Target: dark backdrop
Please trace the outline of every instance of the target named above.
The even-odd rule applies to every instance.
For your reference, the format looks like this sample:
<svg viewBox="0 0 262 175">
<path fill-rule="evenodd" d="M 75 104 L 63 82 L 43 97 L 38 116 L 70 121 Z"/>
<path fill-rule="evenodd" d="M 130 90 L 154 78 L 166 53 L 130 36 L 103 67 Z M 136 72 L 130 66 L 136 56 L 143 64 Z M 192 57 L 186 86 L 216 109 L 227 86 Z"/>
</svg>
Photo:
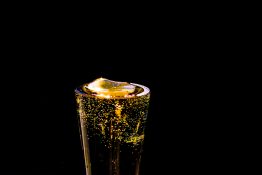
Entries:
<svg viewBox="0 0 262 175">
<path fill-rule="evenodd" d="M 194 74 L 193 70 L 183 61 L 167 60 L 160 55 L 152 53 L 145 53 L 146 56 L 141 56 L 141 52 L 137 52 L 132 50 L 122 51 L 118 48 L 115 53 L 121 52 L 121 56 L 116 57 L 113 53 L 108 53 L 98 56 L 85 50 L 80 54 L 73 51 L 67 51 L 73 48 L 68 47 L 60 51 L 48 52 L 45 57 L 54 58 L 53 53 L 64 59 L 58 62 L 43 60 L 22 61 L 14 67 L 12 62 L 7 64 L 7 69 L 3 72 L 4 80 L 2 93 L 1 136 L 1 171 L 40 174 L 44 172 L 62 174 L 83 174 L 84 168 L 78 130 L 74 94 L 74 89 L 84 83 L 89 82 L 99 77 L 103 77 L 115 80 L 133 82 L 148 86 L 152 93 L 148 119 L 148 125 L 146 129 L 145 148 L 142 167 L 145 174 L 170 171 L 190 171 L 198 165 L 201 157 L 198 148 L 200 143 L 204 148 L 209 146 L 201 144 L 201 126 L 196 126 L 204 119 L 200 115 L 201 100 L 201 94 L 197 91 L 200 80 Z M 157 49 L 163 50 L 161 46 Z M 35 56 L 39 55 L 38 51 Z"/>
<path fill-rule="evenodd" d="M 89 82 L 99 77 L 103 77 L 114 80 L 133 82 L 148 86 L 152 93 L 145 139 L 145 149 L 142 161 L 142 171 L 145 175 L 154 174 L 180 174 L 196 172 L 209 172 L 207 167 L 213 166 L 211 157 L 214 157 L 214 151 L 209 149 L 216 143 L 206 141 L 213 137 L 208 134 L 212 126 L 212 122 L 206 125 L 210 119 L 206 116 L 216 113 L 208 111 L 212 105 L 208 104 L 213 92 L 205 95 L 215 84 L 208 83 L 214 78 L 211 73 L 216 66 L 214 62 L 201 59 L 209 57 L 212 48 L 209 44 L 209 37 L 203 38 L 203 32 L 199 30 L 200 21 L 196 22 L 193 17 L 167 17 L 158 18 L 157 13 L 150 16 L 143 14 L 145 18 L 130 16 L 123 18 L 119 15 L 112 19 L 105 16 L 99 20 L 86 21 L 78 15 L 72 16 L 65 12 L 63 16 L 59 13 L 46 17 L 45 13 L 35 16 L 31 13 L 27 16 L 16 15 L 13 19 L 7 21 L 5 36 L 6 38 L 3 49 L 1 69 L 1 101 L 0 134 L 1 138 L 0 151 L 0 174 L 59 174 L 84 175 L 84 165 L 78 130 L 74 93 L 74 89 L 84 83 Z M 217 56 L 217 52 L 213 52 L 213 57 Z"/>
</svg>

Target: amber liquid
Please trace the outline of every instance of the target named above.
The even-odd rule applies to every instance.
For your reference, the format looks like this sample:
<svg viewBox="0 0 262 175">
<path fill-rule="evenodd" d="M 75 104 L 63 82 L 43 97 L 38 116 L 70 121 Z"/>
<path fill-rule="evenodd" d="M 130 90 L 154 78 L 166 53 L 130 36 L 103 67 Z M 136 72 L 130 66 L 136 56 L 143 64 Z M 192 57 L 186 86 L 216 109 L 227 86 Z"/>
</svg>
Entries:
<svg viewBox="0 0 262 175">
<path fill-rule="evenodd" d="M 87 175 L 139 175 L 140 167 L 140 163 L 144 139 L 144 131 L 149 101 L 149 94 L 141 97 L 126 99 L 105 99 L 89 96 L 85 96 L 78 92 L 76 95 L 77 99 L 82 143 L 85 159 Z"/>
<path fill-rule="evenodd" d="M 87 138 L 87 145 L 83 148 L 88 150 L 86 150 L 85 155 L 86 162 L 90 161 L 90 165 L 87 165 L 87 173 L 91 173 L 91 175 L 139 175 L 141 154 L 142 153 L 143 139 L 134 145 L 133 143 L 123 143 L 116 141 L 111 140 L 111 146 L 107 146 L 102 142 L 100 137 L 93 133 L 87 131 L 87 128 L 83 128 L 82 134 L 89 134 L 81 136 Z M 90 138 L 89 135 L 93 135 Z"/>
</svg>

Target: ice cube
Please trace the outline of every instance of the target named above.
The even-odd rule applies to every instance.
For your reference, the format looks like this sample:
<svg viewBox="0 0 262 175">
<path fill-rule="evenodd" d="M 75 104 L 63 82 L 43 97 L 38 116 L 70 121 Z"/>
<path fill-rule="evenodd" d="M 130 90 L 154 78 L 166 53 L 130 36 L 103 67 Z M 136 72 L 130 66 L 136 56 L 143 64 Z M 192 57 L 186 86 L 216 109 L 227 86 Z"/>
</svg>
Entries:
<svg viewBox="0 0 262 175">
<path fill-rule="evenodd" d="M 114 81 L 103 78 L 99 78 L 88 84 L 86 88 L 87 88 L 93 92 L 97 93 L 99 95 L 119 96 L 125 96 L 129 94 L 134 92 L 136 86 L 130 84 L 126 82 L 122 82 Z"/>
</svg>

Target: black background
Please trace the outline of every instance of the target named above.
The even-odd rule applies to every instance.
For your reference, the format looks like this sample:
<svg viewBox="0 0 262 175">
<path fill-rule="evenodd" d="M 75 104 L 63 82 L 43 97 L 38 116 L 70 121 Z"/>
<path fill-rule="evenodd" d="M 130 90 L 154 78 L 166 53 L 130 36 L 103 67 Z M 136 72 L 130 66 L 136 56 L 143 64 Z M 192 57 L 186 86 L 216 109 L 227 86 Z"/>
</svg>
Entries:
<svg viewBox="0 0 262 175">
<path fill-rule="evenodd" d="M 210 82 L 216 77 L 213 73 L 217 63 L 204 58 L 211 56 L 216 57 L 220 54 L 212 46 L 213 33 L 207 33 L 205 25 L 196 16 L 181 13 L 173 16 L 164 10 L 138 14 L 134 12 L 124 16 L 119 14 L 99 16 L 99 12 L 87 15 L 84 10 L 79 13 L 66 10 L 61 12 L 56 9 L 52 12 L 43 10 L 39 13 L 37 8 L 34 12 L 24 12 L 8 18 L 3 35 L 6 39 L 4 42 L 1 67 L 1 103 L 0 134 L 1 138 L 0 153 L 0 173 L 5 174 L 59 174 L 84 175 L 84 165 L 78 129 L 74 95 L 74 89 L 84 83 L 92 81 L 99 77 L 103 77 L 114 80 L 138 83 L 148 86 L 151 90 L 151 101 L 148 118 L 148 125 L 146 129 L 145 149 L 142 161 L 142 174 L 177 174 L 213 172 L 217 169 L 208 170 L 216 164 L 212 161 L 216 154 L 212 148 L 216 143 L 209 140 L 213 137 L 210 133 L 214 121 L 209 118 L 210 115 L 216 115 L 216 111 L 210 112 L 213 105 L 209 103 L 212 96 L 211 90 L 216 84 Z"/>
</svg>

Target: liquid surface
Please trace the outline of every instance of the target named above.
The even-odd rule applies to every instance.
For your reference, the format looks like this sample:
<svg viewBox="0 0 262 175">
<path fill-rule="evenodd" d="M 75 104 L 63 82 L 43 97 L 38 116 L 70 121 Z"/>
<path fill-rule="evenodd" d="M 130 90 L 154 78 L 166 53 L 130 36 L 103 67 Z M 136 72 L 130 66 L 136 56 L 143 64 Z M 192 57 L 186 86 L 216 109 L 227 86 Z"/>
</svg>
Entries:
<svg viewBox="0 0 262 175">
<path fill-rule="evenodd" d="M 82 92 L 88 94 L 86 95 L 91 95 L 103 98 L 132 98 L 136 96 L 141 96 L 146 94 L 149 93 L 149 89 L 147 87 L 140 85 L 132 83 L 122 82 L 109 80 L 104 78 L 99 78 L 90 83 L 83 85 L 81 90 Z"/>
</svg>

